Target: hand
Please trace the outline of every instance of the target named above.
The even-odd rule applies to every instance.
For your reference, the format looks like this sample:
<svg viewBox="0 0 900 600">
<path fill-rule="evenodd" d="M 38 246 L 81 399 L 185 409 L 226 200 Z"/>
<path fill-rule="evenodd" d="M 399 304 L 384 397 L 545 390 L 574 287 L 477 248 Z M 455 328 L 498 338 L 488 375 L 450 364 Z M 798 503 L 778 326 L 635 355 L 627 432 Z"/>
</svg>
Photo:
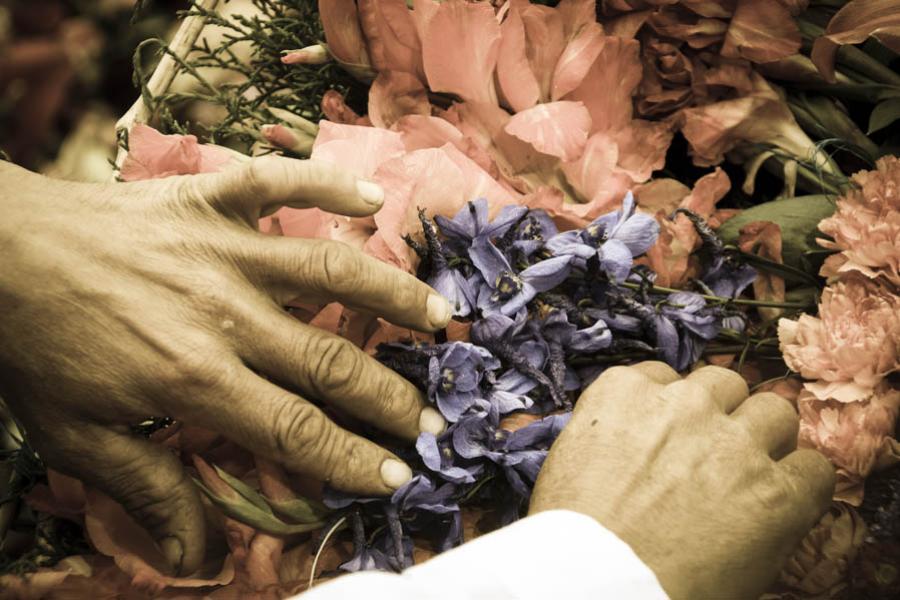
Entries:
<svg viewBox="0 0 900 600">
<path fill-rule="evenodd" d="M 591 516 L 626 542 L 655 573 L 667 593 L 675 600 L 701 598 L 757 598 L 775 578 L 785 560 L 828 508 L 834 487 L 834 472 L 828 461 L 814 450 L 795 450 L 799 419 L 790 403 L 774 393 L 762 393 L 749 397 L 743 377 L 720 367 L 703 367 L 683 379 L 664 363 L 646 362 L 633 367 L 614 367 L 604 372 L 581 396 L 571 421 L 552 448 L 537 481 L 530 508 L 532 513 L 553 509 L 571 509 Z"/>
<path fill-rule="evenodd" d="M 51 180 L 0 162 L 0 373 L 0 394 L 25 426 L 30 440 L 48 465 L 98 487 L 123 504 L 150 531 L 173 566 L 182 573 L 195 571 L 204 556 L 201 499 L 176 457 L 162 447 L 129 435 L 129 426 L 149 416 L 169 416 L 222 433 L 239 444 L 289 468 L 359 494 L 388 494 L 411 478 L 411 470 L 388 451 L 335 425 L 305 397 L 326 403 L 403 438 L 414 440 L 421 430 L 440 432 L 446 424 L 435 410 L 427 407 L 416 388 L 345 340 L 299 322 L 281 309 L 291 298 L 311 302 L 337 300 L 352 308 L 376 313 L 400 325 L 429 332 L 444 327 L 452 316 L 446 301 L 417 279 L 338 242 L 263 236 L 257 230 L 258 218 L 282 205 L 320 208 L 353 217 L 374 213 L 382 205 L 382 189 L 327 164 L 271 157 L 255 159 L 224 173 L 105 185 L 77 184 Z"/>
</svg>

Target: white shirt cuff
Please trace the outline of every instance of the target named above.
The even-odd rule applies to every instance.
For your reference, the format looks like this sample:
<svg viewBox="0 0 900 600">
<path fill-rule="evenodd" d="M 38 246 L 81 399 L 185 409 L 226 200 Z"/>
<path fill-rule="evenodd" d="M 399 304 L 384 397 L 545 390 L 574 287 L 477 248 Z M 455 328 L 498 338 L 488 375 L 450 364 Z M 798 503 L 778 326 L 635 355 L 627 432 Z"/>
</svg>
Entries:
<svg viewBox="0 0 900 600">
<path fill-rule="evenodd" d="M 652 571 L 642 562 L 627 544 L 590 517 L 576 512 L 557 510 L 537 514 L 470 542 L 396 575 L 369 572 L 349 575 L 319 586 L 300 596 L 297 600 L 336 600 L 340 598 L 364 598 L 368 600 L 543 600 L 554 597 L 569 600 L 595 600 L 605 598 L 651 600 L 668 598 Z"/>
</svg>

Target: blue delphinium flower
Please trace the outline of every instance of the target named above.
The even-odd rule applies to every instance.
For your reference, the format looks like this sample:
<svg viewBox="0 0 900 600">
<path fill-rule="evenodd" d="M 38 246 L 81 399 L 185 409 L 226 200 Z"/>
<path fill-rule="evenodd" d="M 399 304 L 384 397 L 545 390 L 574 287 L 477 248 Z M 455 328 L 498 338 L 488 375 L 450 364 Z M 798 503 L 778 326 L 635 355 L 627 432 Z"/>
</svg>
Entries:
<svg viewBox="0 0 900 600">
<path fill-rule="evenodd" d="M 516 229 L 512 245 L 516 249 L 526 258 L 531 256 L 537 251 L 543 248 L 547 241 L 558 234 L 558 229 L 552 219 L 545 211 L 537 209 L 529 211 L 527 216 L 522 220 Z"/>
<path fill-rule="evenodd" d="M 515 315 L 540 292 L 546 291 L 560 285 L 569 275 L 572 256 L 560 256 L 540 261 L 517 273 L 510 265 L 506 257 L 490 241 L 482 239 L 475 242 L 469 252 L 470 258 L 483 277 L 484 283 L 479 291 L 477 303 L 483 314 L 499 312 L 505 315 Z"/>
<path fill-rule="evenodd" d="M 452 342 L 444 345 L 440 356 L 432 356 L 429 362 L 429 376 L 428 395 L 437 405 L 440 411 L 448 421 L 455 422 L 463 412 L 467 410 L 481 394 L 479 386 L 485 372 L 500 368 L 500 363 L 486 348 L 463 342 Z"/>
<path fill-rule="evenodd" d="M 488 222 L 488 201 L 484 198 L 479 198 L 460 209 L 452 219 L 437 215 L 435 220 L 441 232 L 446 238 L 446 243 L 461 255 L 477 241 L 489 239 L 502 236 L 529 211 L 525 206 L 511 205 L 503 207 L 493 221 Z"/>
<path fill-rule="evenodd" d="M 459 484 L 475 483 L 476 479 L 484 470 L 484 465 L 476 462 L 461 460 L 452 449 L 452 437 L 453 427 L 439 437 L 431 433 L 425 432 L 421 433 L 417 439 L 416 448 L 426 467 L 448 482 Z M 465 466 L 459 466 L 465 462 Z"/>
<path fill-rule="evenodd" d="M 645 253 L 656 241 L 659 231 L 659 225 L 652 216 L 635 212 L 635 205 L 633 197 L 629 191 L 624 200 L 622 209 L 600 216 L 582 230 L 573 230 L 558 234 L 547 241 L 546 248 L 556 256 L 570 255 L 584 262 L 594 256 L 598 257 L 601 269 L 613 280 L 622 281 L 627 277 L 633 264 L 633 258 Z"/>
</svg>

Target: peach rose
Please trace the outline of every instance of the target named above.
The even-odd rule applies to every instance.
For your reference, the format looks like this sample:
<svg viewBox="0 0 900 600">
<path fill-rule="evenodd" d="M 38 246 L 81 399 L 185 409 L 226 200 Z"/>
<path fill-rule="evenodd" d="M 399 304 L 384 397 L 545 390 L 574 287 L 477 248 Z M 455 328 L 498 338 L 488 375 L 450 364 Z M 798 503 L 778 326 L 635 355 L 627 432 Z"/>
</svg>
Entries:
<svg viewBox="0 0 900 600">
<path fill-rule="evenodd" d="M 819 308 L 819 317 L 803 315 L 796 321 L 784 319 L 779 320 L 778 334 L 781 348 L 786 364 L 807 379 L 819 381 L 805 384 L 806 388 L 820 400 L 833 399 L 843 402 L 850 402 L 865 399 L 885 376 L 900 367 L 900 323 L 897 318 L 900 307 L 900 299 L 880 286 L 857 277 L 842 281 L 824 290 Z"/>
<path fill-rule="evenodd" d="M 873 391 L 872 395 L 863 401 L 846 403 L 835 400 L 819 400 L 809 391 L 803 391 L 798 399 L 798 409 L 800 417 L 799 446 L 814 448 L 823 453 L 836 467 L 838 480 L 834 498 L 858 506 L 862 500 L 864 479 L 872 469 L 887 438 L 893 433 L 900 406 L 900 391 L 892 389 L 885 381 Z"/>
<path fill-rule="evenodd" d="M 818 240 L 823 247 L 841 251 L 826 260 L 821 272 L 823 276 L 832 277 L 849 272 L 858 272 L 872 279 L 882 276 L 896 286 L 900 286 L 900 158 L 889 156 L 878 160 L 875 170 L 858 172 L 853 178 L 859 188 L 850 191 L 838 199 L 835 214 L 820 223 L 819 229 L 833 238 L 833 242 L 829 240 Z"/>
</svg>

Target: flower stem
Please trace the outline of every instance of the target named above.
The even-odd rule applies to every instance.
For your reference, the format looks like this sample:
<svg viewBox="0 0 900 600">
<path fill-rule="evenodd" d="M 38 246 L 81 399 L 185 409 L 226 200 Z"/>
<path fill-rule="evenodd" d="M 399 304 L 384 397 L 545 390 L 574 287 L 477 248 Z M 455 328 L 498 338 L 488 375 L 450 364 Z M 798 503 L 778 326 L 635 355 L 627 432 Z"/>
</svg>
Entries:
<svg viewBox="0 0 900 600">
<path fill-rule="evenodd" d="M 795 309 L 802 310 L 812 306 L 805 303 L 781 302 L 776 302 L 757 300 L 753 300 L 738 298 L 728 298 L 705 294 L 698 294 L 706 300 L 723 304 L 731 304 L 760 307 L 765 307 Z M 652 293 L 669 294 L 685 291 L 676 289 L 654 285 L 648 290 Z M 623 282 L 622 286 L 633 290 L 648 289 L 640 284 L 627 282 Z"/>
</svg>

